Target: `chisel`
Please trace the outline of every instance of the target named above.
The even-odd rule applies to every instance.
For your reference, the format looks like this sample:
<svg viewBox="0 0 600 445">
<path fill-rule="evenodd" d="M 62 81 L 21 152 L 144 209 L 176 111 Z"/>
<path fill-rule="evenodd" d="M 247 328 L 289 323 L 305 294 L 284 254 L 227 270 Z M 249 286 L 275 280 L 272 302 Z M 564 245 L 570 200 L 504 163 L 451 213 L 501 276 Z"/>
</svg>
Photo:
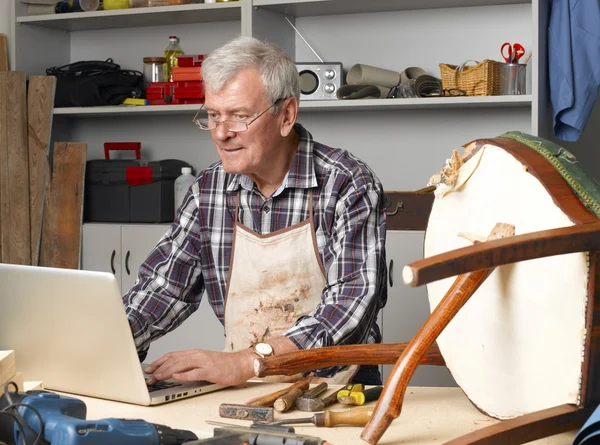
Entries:
<svg viewBox="0 0 600 445">
<path fill-rule="evenodd" d="M 311 423 L 318 427 L 330 427 L 342 425 L 365 426 L 373 413 L 374 407 L 362 407 L 360 408 L 355 408 L 343 411 L 334 411 L 326 410 L 322 412 L 316 413 L 311 417 L 292 419 L 286 419 L 270 423 L 267 425 L 285 425 L 294 424 Z"/>
</svg>

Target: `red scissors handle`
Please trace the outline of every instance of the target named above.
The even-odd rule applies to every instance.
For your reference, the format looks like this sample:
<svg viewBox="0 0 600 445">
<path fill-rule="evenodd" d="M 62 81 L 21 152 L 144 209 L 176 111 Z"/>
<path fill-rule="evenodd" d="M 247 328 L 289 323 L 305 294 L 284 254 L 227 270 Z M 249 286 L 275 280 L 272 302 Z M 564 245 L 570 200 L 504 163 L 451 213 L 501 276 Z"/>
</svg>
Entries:
<svg viewBox="0 0 600 445">
<path fill-rule="evenodd" d="M 525 50 L 523 46 L 519 43 L 514 43 L 512 46 L 509 42 L 505 42 L 501 47 L 501 54 L 504 59 L 507 63 L 518 63 L 519 59 L 525 54 Z"/>
<path fill-rule="evenodd" d="M 507 64 L 511 62 L 512 45 L 509 42 L 505 42 L 501 47 L 501 54 Z M 507 49 L 507 51 L 504 50 Z M 505 54 L 506 51 L 506 56 Z"/>
<path fill-rule="evenodd" d="M 515 55 L 513 61 L 512 59 L 512 63 L 518 63 L 519 59 L 525 54 L 525 50 L 523 46 L 519 43 L 515 43 L 513 46 L 513 50 Z"/>
</svg>

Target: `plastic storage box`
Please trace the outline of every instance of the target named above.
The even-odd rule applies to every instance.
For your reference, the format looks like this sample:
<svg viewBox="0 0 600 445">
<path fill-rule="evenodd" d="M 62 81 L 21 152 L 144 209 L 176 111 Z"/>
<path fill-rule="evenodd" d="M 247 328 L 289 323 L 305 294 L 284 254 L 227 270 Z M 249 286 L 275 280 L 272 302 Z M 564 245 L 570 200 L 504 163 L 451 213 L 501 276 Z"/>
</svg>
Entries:
<svg viewBox="0 0 600 445">
<path fill-rule="evenodd" d="M 184 161 L 171 159 L 158 161 L 145 161 L 137 160 L 92 160 L 87 162 L 85 178 L 84 221 L 89 222 L 155 223 L 170 222 L 174 220 L 174 181 L 181 173 L 181 168 L 191 166 Z"/>
</svg>

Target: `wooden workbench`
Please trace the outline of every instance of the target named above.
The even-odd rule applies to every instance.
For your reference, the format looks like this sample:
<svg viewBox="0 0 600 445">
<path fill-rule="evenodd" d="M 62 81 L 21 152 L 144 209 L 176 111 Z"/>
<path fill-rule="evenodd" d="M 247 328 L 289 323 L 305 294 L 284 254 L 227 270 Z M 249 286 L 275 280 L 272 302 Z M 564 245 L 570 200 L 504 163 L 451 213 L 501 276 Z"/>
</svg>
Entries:
<svg viewBox="0 0 600 445">
<path fill-rule="evenodd" d="M 459 388 L 408 387 L 401 415 L 392 424 L 381 439 L 380 444 L 412 444 L 419 445 L 443 443 L 453 438 L 492 424 L 499 421 L 481 414 L 467 399 Z M 241 404 L 254 397 L 270 393 L 286 386 L 282 384 L 252 382 L 247 384 L 155 407 L 144 407 L 92 398 L 76 396 L 85 402 L 88 408 L 87 419 L 98 419 L 110 417 L 143 419 L 150 422 L 162 424 L 175 428 L 191 430 L 201 438 L 212 437 L 212 426 L 204 422 L 208 420 L 249 426 L 249 422 L 221 418 L 218 413 L 218 408 L 221 403 L 232 403 Z M 366 444 L 360 438 L 361 427 L 346 426 L 333 428 L 320 428 L 298 425 L 294 425 L 296 432 L 324 438 L 336 445 Z M 575 435 L 575 431 L 532 442 L 537 445 L 570 445 Z M 312 415 L 295 410 L 285 414 L 275 413 L 275 420 L 286 418 L 308 417 Z M 333 405 L 331 409 L 343 409 L 341 405 Z"/>
</svg>

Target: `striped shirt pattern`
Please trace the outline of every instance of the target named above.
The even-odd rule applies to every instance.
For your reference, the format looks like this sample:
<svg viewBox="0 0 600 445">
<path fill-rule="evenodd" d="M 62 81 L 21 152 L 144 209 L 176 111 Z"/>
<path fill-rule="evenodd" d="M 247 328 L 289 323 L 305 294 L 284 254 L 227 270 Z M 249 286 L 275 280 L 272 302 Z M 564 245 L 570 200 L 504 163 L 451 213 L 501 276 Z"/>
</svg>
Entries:
<svg viewBox="0 0 600 445">
<path fill-rule="evenodd" d="M 383 187 L 369 167 L 347 151 L 328 147 L 313 140 L 312 135 L 297 123 L 294 128 L 301 140 L 291 167 L 279 189 L 270 198 L 264 198 L 247 176 L 225 173 L 220 161 L 200 172 L 178 211 L 174 222 L 141 266 L 136 284 L 122 297 L 140 356 L 144 358 L 151 342 L 177 327 L 198 308 L 204 291 L 215 314 L 223 325 L 226 287 L 231 259 L 236 203 L 239 194 L 238 221 L 259 234 L 271 233 L 306 220 L 312 204 L 318 249 L 326 272 L 326 285 L 323 291 L 321 304 L 311 313 L 298 319 L 285 334 L 301 349 L 347 344 L 381 343 L 381 334 L 375 318 L 387 300 L 385 244 L 386 227 Z M 317 375 L 327 377 L 334 375 L 341 367 L 318 370 Z"/>
</svg>

